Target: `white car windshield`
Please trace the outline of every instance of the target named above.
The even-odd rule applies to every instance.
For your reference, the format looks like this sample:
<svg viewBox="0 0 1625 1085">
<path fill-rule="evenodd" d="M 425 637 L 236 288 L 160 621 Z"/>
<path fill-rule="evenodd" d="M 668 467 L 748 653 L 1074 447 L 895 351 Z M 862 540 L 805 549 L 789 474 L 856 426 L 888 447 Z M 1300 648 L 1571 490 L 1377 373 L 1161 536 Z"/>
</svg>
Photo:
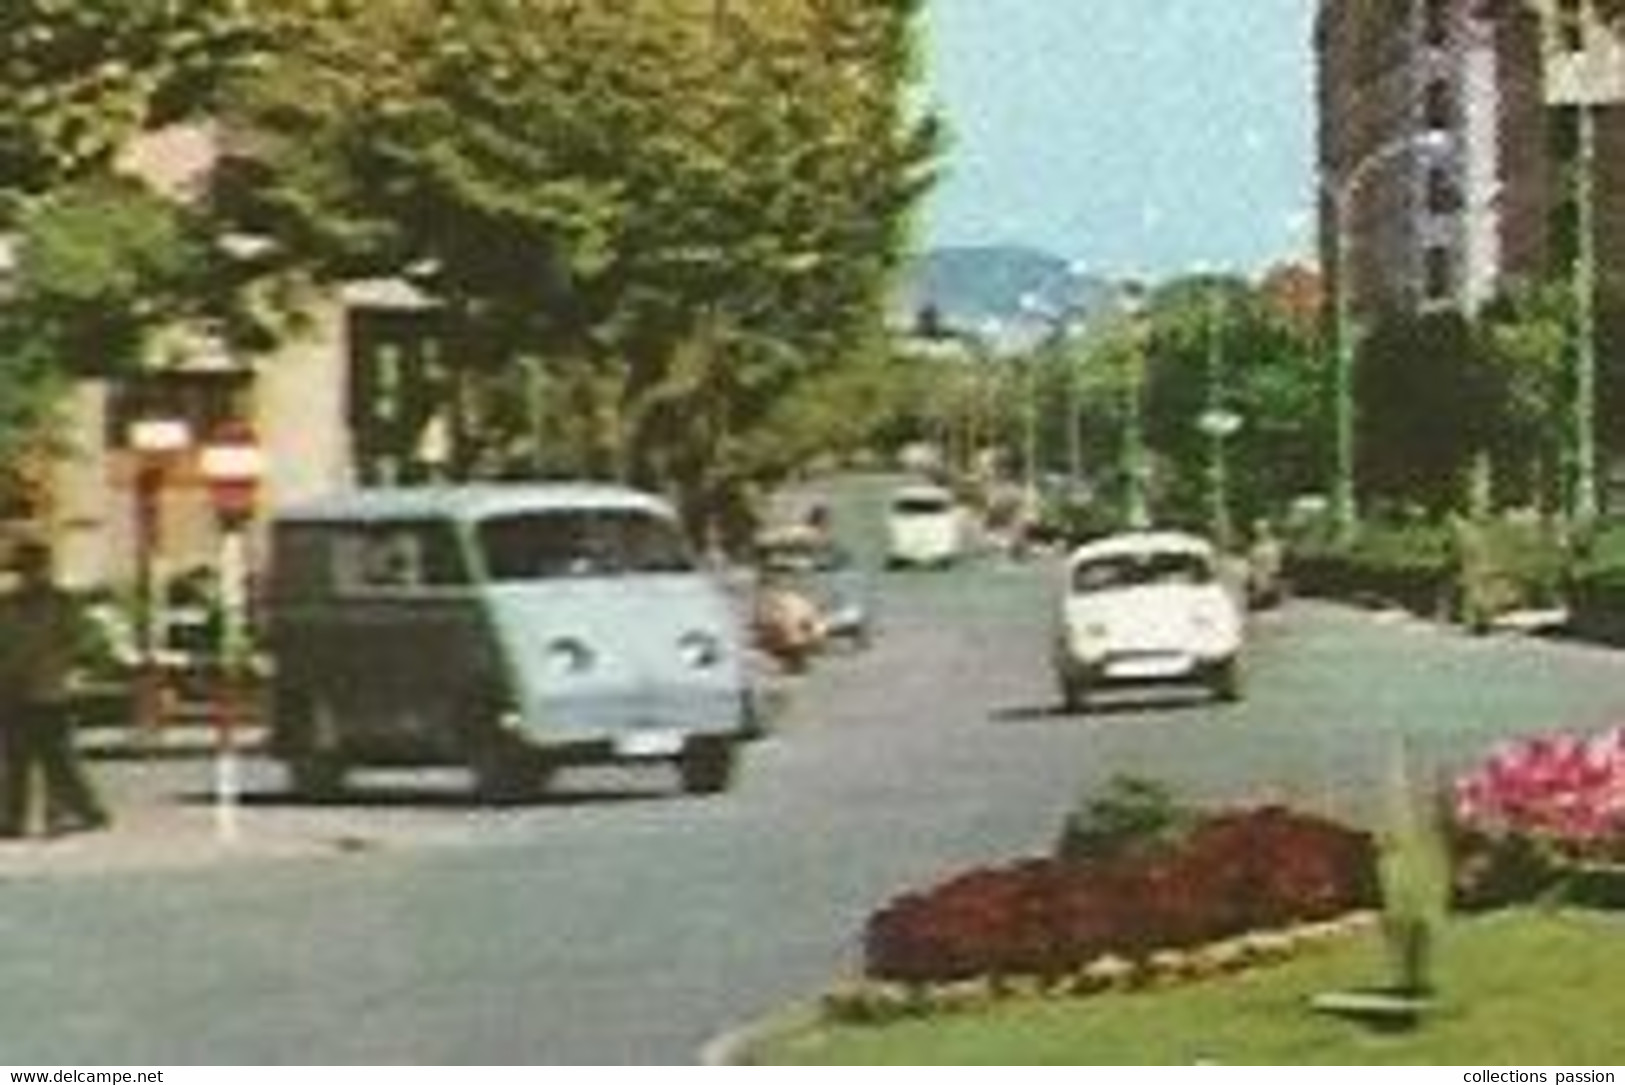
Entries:
<svg viewBox="0 0 1625 1085">
<path fill-rule="evenodd" d="M 899 516 L 938 516 L 951 512 L 952 506 L 950 499 L 930 495 L 903 496 L 895 500 L 892 507 L 893 514 Z"/>
<path fill-rule="evenodd" d="M 498 582 L 573 577 L 599 577 L 641 573 L 689 572 L 695 565 L 676 526 L 662 518 L 635 510 L 571 510 L 493 517 L 480 526 L 479 539 L 490 578 Z"/>
<path fill-rule="evenodd" d="M 1211 563 L 1200 554 L 1177 552 L 1114 555 L 1080 563 L 1075 568 L 1071 579 L 1074 593 L 1089 593 L 1108 590 L 1155 585 L 1198 585 L 1210 583 L 1213 578 Z"/>
</svg>

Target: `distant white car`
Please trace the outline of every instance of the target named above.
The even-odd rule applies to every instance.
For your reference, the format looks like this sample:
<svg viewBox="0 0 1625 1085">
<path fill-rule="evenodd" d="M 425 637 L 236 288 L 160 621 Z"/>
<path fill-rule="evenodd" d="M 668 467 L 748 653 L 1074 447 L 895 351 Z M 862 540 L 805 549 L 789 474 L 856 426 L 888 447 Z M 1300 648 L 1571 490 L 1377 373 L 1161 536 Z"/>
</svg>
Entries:
<svg viewBox="0 0 1625 1085">
<path fill-rule="evenodd" d="M 1220 700 L 1238 700 L 1242 695 L 1243 613 L 1233 593 L 1221 583 L 1215 549 L 1202 538 L 1174 532 L 1141 532 L 1110 537 L 1078 548 L 1067 559 L 1054 645 L 1054 664 L 1064 703 L 1070 712 L 1086 708 L 1090 695 L 1102 686 L 1178 683 L 1204 684 Z"/>
<path fill-rule="evenodd" d="M 963 513 L 952 493 L 943 487 L 921 483 L 901 487 L 892 495 L 887 514 L 887 565 L 893 567 L 947 567 L 959 560 L 963 553 L 965 527 Z"/>
</svg>

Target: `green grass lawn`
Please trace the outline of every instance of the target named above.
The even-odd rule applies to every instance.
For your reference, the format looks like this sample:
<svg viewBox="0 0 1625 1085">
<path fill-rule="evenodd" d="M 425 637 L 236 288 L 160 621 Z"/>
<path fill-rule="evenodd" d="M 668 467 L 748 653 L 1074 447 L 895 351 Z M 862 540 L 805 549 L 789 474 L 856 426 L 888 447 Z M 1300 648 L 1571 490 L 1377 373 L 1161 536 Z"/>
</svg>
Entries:
<svg viewBox="0 0 1625 1085">
<path fill-rule="evenodd" d="M 1010 1001 L 982 1013 L 909 1020 L 885 1026 L 788 1025 L 757 1047 L 749 1061 L 796 1064 L 1189 1064 L 1204 1061 L 1231 1064 L 1621 1065 L 1625 1054 L 1625 917 L 1608 913 L 1523 911 L 1454 921 L 1439 934 L 1435 975 L 1439 991 L 1436 1008 L 1412 1031 L 1385 1034 L 1308 1008 L 1316 993 L 1381 984 L 1387 976 L 1383 945 L 1377 933 L 1363 934 L 1251 973 L 1166 989 L 1074 999 Z"/>
</svg>

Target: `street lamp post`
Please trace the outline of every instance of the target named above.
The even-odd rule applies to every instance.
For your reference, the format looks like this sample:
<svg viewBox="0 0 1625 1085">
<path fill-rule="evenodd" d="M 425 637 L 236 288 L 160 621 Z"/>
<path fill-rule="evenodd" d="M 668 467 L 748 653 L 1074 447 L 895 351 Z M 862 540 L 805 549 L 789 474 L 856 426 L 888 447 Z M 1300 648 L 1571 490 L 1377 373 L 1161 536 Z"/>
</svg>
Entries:
<svg viewBox="0 0 1625 1085">
<path fill-rule="evenodd" d="M 1608 21 L 1596 0 L 1532 0 L 1530 6 L 1540 14 L 1545 32 L 1543 86 L 1546 105 L 1574 110 L 1576 143 L 1572 174 L 1576 237 L 1571 275 L 1575 297 L 1571 370 L 1573 390 L 1568 413 L 1566 451 L 1569 457 L 1567 511 L 1575 522 L 1586 525 L 1600 513 L 1597 436 L 1597 393 L 1598 133 L 1599 111 L 1625 103 L 1625 32 Z"/>
<path fill-rule="evenodd" d="M 1087 328 L 1086 320 L 1075 302 L 1056 307 L 1047 306 L 1036 294 L 1026 294 L 1021 299 L 1021 310 L 1046 325 L 1046 353 L 1052 351 L 1065 370 L 1064 427 L 1069 498 L 1083 480 L 1083 446 L 1079 420 L 1081 404 L 1081 384 L 1072 345 Z M 1028 381 L 1028 402 L 1027 463 L 1036 464 L 1040 457 L 1038 425 L 1040 397 L 1036 378 Z M 1068 266 L 1068 274 L 1075 279 L 1084 273 L 1082 263 L 1074 262 Z"/>
<path fill-rule="evenodd" d="M 1574 462 L 1573 521 L 1586 526 L 1595 520 L 1600 508 L 1598 493 L 1596 430 L 1597 389 L 1596 324 L 1597 209 L 1596 204 L 1596 104 L 1584 101 L 1577 106 L 1577 158 L 1575 169 L 1576 244 L 1573 275 L 1575 304 L 1574 386 L 1571 427 Z"/>
<path fill-rule="evenodd" d="M 1129 323 L 1128 378 L 1125 382 L 1122 468 L 1125 481 L 1124 520 L 1129 529 L 1143 529 L 1150 524 L 1149 504 L 1146 491 L 1148 470 L 1144 428 L 1145 372 L 1148 360 L 1150 332 L 1146 326 L 1146 299 L 1143 285 L 1132 281 L 1124 287 L 1121 305 Z"/>
<path fill-rule="evenodd" d="M 1030 515 L 1038 507 L 1039 479 L 1039 366 L 1035 357 L 1031 352 L 1027 352 L 1023 363 L 1024 377 L 1023 434 L 1023 474 L 1024 504 Z"/>
<path fill-rule="evenodd" d="M 1023 458 L 1023 499 L 1028 510 L 1035 510 L 1038 504 L 1040 443 L 1039 439 L 1040 409 L 1039 363 L 1041 355 L 1047 355 L 1053 348 L 1060 333 L 1060 315 L 1050 310 L 1036 294 L 1028 293 L 1020 298 L 1020 307 L 1023 313 L 1045 324 L 1046 332 L 1040 350 L 1024 350 Z"/>
<path fill-rule="evenodd" d="M 1210 529 L 1217 545 L 1228 546 L 1234 532 L 1229 500 L 1228 441 L 1240 429 L 1242 418 L 1227 407 L 1224 383 L 1223 300 L 1217 280 L 1208 283 L 1205 291 L 1207 306 L 1207 354 L 1205 407 L 1198 420 L 1198 427 L 1208 440 L 1207 461 L 1207 490 Z"/>
<path fill-rule="evenodd" d="M 247 528 L 252 519 L 264 470 L 264 455 L 252 430 L 244 423 L 229 423 L 216 432 L 201 452 L 199 468 L 207 487 L 220 530 L 219 589 L 221 616 L 218 681 L 215 705 L 215 799 L 217 835 L 229 842 L 237 837 L 236 813 L 240 791 L 236 735 L 239 693 L 247 674 L 249 661 Z"/>
<path fill-rule="evenodd" d="M 1354 205 L 1363 186 L 1378 170 L 1401 156 L 1418 151 L 1438 151 L 1449 144 L 1449 136 L 1441 130 L 1407 133 L 1381 144 L 1361 158 L 1333 185 L 1322 179 L 1321 188 L 1329 203 L 1333 229 L 1332 274 L 1334 292 L 1332 326 L 1334 430 L 1334 449 L 1331 500 L 1334 522 L 1339 534 L 1346 538 L 1353 530 L 1358 517 L 1355 477 L 1356 402 L 1353 382 L 1357 337 L 1351 283 Z"/>
</svg>

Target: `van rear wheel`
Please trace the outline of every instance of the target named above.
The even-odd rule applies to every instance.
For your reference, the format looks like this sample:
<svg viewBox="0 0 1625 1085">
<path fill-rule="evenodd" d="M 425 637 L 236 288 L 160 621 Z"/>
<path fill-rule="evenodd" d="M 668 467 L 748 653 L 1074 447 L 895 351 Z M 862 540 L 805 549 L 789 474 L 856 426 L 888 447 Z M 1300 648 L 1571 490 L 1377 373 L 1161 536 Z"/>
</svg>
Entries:
<svg viewBox="0 0 1625 1085">
<path fill-rule="evenodd" d="M 293 790 L 300 797 L 314 801 L 327 801 L 338 797 L 344 790 L 348 767 L 341 757 L 333 753 L 314 750 L 306 750 L 296 755 L 289 761 L 288 768 Z"/>
<path fill-rule="evenodd" d="M 731 785 L 737 768 L 737 751 L 733 742 L 725 740 L 704 740 L 691 743 L 683 752 L 678 762 L 678 769 L 683 790 L 688 794 L 697 795 L 717 794 L 727 791 Z"/>
</svg>

